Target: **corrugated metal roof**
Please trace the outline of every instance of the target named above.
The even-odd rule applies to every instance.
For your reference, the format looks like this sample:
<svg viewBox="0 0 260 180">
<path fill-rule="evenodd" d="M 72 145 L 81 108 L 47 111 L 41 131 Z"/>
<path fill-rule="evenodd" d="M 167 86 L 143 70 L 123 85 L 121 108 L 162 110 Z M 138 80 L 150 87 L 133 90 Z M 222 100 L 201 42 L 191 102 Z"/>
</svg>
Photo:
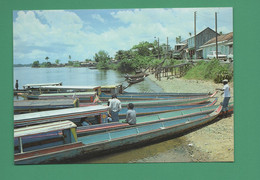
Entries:
<svg viewBox="0 0 260 180">
<path fill-rule="evenodd" d="M 231 41 L 232 40 L 233 42 L 233 32 L 229 32 L 231 33 L 224 34 L 217 37 L 218 42 L 227 41 Z M 215 42 L 216 42 L 216 37 L 213 38 L 206 42 L 203 46 L 206 45 L 211 44 Z"/>
</svg>

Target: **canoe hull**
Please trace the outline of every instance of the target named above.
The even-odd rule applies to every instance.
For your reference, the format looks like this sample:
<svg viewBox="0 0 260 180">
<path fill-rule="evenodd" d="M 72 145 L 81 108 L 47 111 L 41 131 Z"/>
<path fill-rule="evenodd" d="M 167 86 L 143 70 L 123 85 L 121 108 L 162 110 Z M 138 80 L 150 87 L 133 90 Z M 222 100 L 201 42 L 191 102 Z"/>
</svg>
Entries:
<svg viewBox="0 0 260 180">
<path fill-rule="evenodd" d="M 177 124 L 176 120 L 174 121 L 158 122 L 152 125 L 153 126 L 149 125 L 136 128 L 137 127 L 132 127 L 125 130 L 113 131 L 92 136 L 83 137 L 79 139 L 80 142 L 78 147 L 70 147 L 62 146 L 65 148 L 59 147 L 43 150 L 47 152 L 35 153 L 33 156 L 31 151 L 31 156 L 26 157 L 26 153 L 25 153 L 19 157 L 19 155 L 15 156 L 15 164 L 38 164 L 57 163 L 61 161 L 69 160 L 73 158 L 85 156 L 83 157 L 86 158 L 91 157 L 95 154 L 100 154 L 105 151 L 112 151 L 117 150 L 138 144 L 142 144 L 163 138 L 179 134 L 202 125 L 211 121 L 217 117 L 221 111 L 220 106 L 218 109 L 209 115 L 206 115 L 195 117 L 192 119 L 189 118 L 185 119 L 180 119 L 181 123 Z M 102 138 L 104 136 L 107 138 Z"/>
</svg>

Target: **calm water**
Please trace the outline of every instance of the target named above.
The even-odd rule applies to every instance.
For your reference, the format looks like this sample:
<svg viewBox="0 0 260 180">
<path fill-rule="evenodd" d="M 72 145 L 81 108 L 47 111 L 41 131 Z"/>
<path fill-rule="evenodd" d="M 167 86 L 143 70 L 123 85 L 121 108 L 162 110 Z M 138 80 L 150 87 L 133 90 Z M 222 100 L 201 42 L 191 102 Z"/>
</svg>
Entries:
<svg viewBox="0 0 260 180">
<path fill-rule="evenodd" d="M 26 84 L 49 83 L 54 83 L 61 82 L 65 85 L 88 86 L 94 86 L 120 84 L 121 83 L 125 86 L 129 85 L 125 81 L 124 75 L 112 70 L 102 70 L 83 68 L 41 68 L 19 67 L 14 68 L 13 84 L 15 84 L 15 80 L 19 80 L 19 89 L 22 89 L 22 86 Z M 163 90 L 149 79 L 147 77 L 144 81 L 133 85 L 128 88 L 127 87 L 127 91 L 132 92 L 163 92 Z"/>
<path fill-rule="evenodd" d="M 121 83 L 125 86 L 128 84 L 124 81 L 124 75 L 112 70 L 102 70 L 83 68 L 41 68 L 19 67 L 14 67 L 14 72 L 13 81 L 15 85 L 15 80 L 19 80 L 19 89 L 21 89 L 24 84 L 51 83 L 61 82 L 65 85 L 91 86 L 100 85 L 109 85 Z M 184 136 L 179 138 L 177 138 L 146 146 L 132 149 L 125 151 L 119 152 L 96 158 L 87 160 L 81 159 L 77 160 L 71 163 L 85 164 L 83 163 L 114 163 L 155 162 L 185 162 L 190 161 L 188 153 L 186 149 L 187 143 Z M 146 78 L 145 81 L 135 84 L 126 89 L 131 92 L 163 92 L 163 90 L 153 82 L 150 79 Z M 14 96 L 14 100 L 20 100 L 20 99 Z"/>
</svg>

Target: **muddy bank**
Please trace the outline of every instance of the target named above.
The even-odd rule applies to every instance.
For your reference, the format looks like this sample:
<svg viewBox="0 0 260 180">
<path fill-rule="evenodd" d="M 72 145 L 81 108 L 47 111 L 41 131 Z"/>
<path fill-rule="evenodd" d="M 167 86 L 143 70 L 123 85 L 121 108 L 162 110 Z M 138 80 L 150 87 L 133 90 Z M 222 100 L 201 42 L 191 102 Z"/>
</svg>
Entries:
<svg viewBox="0 0 260 180">
<path fill-rule="evenodd" d="M 213 123 L 196 130 L 181 137 L 183 140 L 183 151 L 185 151 L 190 160 L 194 162 L 230 162 L 234 161 L 234 126 L 233 113 L 230 117 L 218 119 Z M 170 79 L 164 78 L 160 81 L 156 80 L 152 74 L 148 77 L 166 91 L 164 92 L 191 93 L 198 92 L 202 93 L 215 92 L 215 88 L 221 88 L 224 86 L 221 84 L 216 84 L 210 81 L 191 80 L 187 80 L 180 78 L 176 78 Z M 169 149 L 169 151 L 147 160 L 145 161 L 162 162 L 177 162 L 174 160 L 169 158 L 173 153 Z M 217 104 L 218 104 L 224 100 L 220 92 L 215 96 L 219 98 Z M 231 90 L 231 101 L 233 101 L 233 83 L 229 83 Z"/>
</svg>

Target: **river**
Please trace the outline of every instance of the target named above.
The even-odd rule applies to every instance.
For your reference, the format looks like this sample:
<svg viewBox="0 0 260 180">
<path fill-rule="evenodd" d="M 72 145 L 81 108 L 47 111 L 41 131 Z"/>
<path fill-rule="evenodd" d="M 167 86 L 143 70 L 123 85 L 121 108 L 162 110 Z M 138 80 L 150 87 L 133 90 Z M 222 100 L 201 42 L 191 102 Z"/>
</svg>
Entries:
<svg viewBox="0 0 260 180">
<path fill-rule="evenodd" d="M 127 87 L 127 84 L 124 80 L 124 75 L 116 71 L 110 70 L 103 70 L 84 68 L 69 68 L 65 67 L 61 68 L 41 68 L 19 67 L 14 67 L 13 76 L 13 84 L 17 79 L 19 83 L 19 89 L 22 89 L 22 86 L 26 84 L 51 83 L 62 82 L 63 85 L 92 86 L 122 84 Z M 79 159 L 70 163 L 84 164 L 87 163 L 132 163 L 155 162 L 186 162 L 190 161 L 190 159 L 186 148 L 187 144 L 185 137 L 180 137 L 149 145 L 138 147 L 124 151 L 119 152 L 95 158 L 89 159 Z M 126 89 L 129 92 L 163 92 L 163 89 L 156 84 L 147 77 L 144 81 L 133 85 Z M 13 100 L 22 100 L 15 96 Z"/>
</svg>

